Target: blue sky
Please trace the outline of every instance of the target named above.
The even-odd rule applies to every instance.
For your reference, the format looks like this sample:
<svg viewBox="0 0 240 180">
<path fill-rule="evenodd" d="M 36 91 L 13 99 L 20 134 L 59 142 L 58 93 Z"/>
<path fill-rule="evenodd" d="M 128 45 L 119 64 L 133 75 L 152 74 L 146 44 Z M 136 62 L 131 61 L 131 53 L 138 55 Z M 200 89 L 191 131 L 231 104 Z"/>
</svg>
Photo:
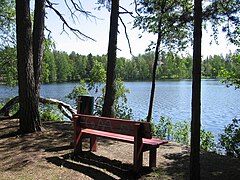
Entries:
<svg viewBox="0 0 240 180">
<path fill-rule="evenodd" d="M 85 10 L 93 12 L 91 13 L 100 19 L 87 18 L 83 15 L 79 17 L 79 21 L 74 24 L 70 18 L 70 14 L 64 5 L 62 1 L 55 1 L 60 4 L 56 7 L 71 24 L 85 34 L 96 40 L 96 42 L 89 40 L 84 41 L 80 40 L 74 35 L 66 29 L 68 33 L 62 32 L 62 23 L 58 17 L 54 12 L 47 10 L 47 17 L 46 24 L 48 28 L 52 31 L 52 36 L 55 42 L 57 50 L 65 51 L 69 53 L 73 51 L 80 54 L 85 55 L 91 53 L 94 55 L 99 55 L 106 54 L 108 46 L 109 26 L 110 13 L 104 8 L 99 11 L 94 9 L 98 5 L 94 5 L 95 0 L 91 1 L 91 3 L 87 0 L 83 0 L 82 5 Z M 136 29 L 132 29 L 132 17 L 126 14 L 124 14 L 120 17 L 124 20 L 127 27 L 128 35 L 131 42 L 132 51 L 135 56 L 139 54 L 143 54 L 145 50 L 149 45 L 151 40 L 155 40 L 156 37 L 145 32 L 140 40 L 139 35 L 141 32 Z M 224 34 L 220 34 L 218 40 L 220 45 L 216 45 L 214 42 L 212 45 L 209 44 L 211 40 L 210 33 L 212 31 L 207 32 L 203 31 L 202 44 L 202 54 L 204 58 L 207 56 L 217 54 L 222 54 L 224 55 L 230 51 L 234 52 L 236 49 L 236 47 L 228 43 L 225 38 Z M 119 27 L 118 42 L 118 48 L 121 49 L 117 51 L 117 56 L 122 57 L 131 58 L 129 51 L 128 44 L 125 35 L 123 26 L 120 23 Z M 129 1 L 123 1 L 123 0 L 119 2 L 123 2 L 122 6 L 127 8 L 130 11 L 132 11 L 134 7 L 128 4 Z M 187 53 L 192 54 L 192 47 L 190 47 L 183 53 L 185 54 Z"/>
</svg>

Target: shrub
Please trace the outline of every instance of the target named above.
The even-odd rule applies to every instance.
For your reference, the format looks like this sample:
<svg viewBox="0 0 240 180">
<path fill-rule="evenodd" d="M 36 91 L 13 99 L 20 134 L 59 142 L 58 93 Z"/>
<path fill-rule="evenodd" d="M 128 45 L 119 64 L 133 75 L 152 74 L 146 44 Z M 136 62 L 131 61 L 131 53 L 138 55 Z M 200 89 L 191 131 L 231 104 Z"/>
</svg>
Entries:
<svg viewBox="0 0 240 180">
<path fill-rule="evenodd" d="M 189 145 L 190 139 L 190 126 L 187 120 L 185 120 L 181 122 L 176 122 L 178 123 L 174 124 L 173 135 L 175 141 L 181 143 L 188 145 Z"/>
<path fill-rule="evenodd" d="M 219 139 L 221 147 L 225 150 L 227 155 L 229 156 L 238 157 L 239 159 L 240 155 L 240 128 L 239 123 L 240 125 L 240 119 L 238 119 L 234 118 L 233 120 L 232 118 L 232 123 L 226 126 L 223 134 L 220 134 L 220 139 Z"/>
<path fill-rule="evenodd" d="M 63 116 L 55 106 L 47 105 L 46 107 L 42 108 L 41 107 L 40 113 L 40 117 L 42 120 L 49 121 L 60 121 L 64 120 L 64 117 Z"/>
<path fill-rule="evenodd" d="M 172 123 L 171 119 L 163 116 L 161 116 L 158 122 L 159 123 L 157 123 L 153 125 L 153 129 L 154 135 L 155 135 L 160 138 L 178 142 L 178 143 L 182 143 L 188 145 L 190 144 L 190 124 L 187 120 L 181 121 L 183 122 Z M 216 145 L 215 141 L 214 136 L 211 132 L 204 131 L 206 130 L 201 130 L 200 135 L 201 142 L 200 146 L 202 150 L 209 151 L 216 151 Z"/>
<path fill-rule="evenodd" d="M 127 89 L 122 81 L 118 79 L 116 82 L 116 93 L 114 107 L 113 107 L 115 112 L 115 116 L 116 118 L 127 119 L 132 119 L 133 117 L 132 109 L 127 106 L 127 98 L 126 93 L 128 93 L 130 92 L 129 89 Z M 95 115 L 101 115 L 102 113 L 102 108 L 104 101 L 105 87 L 102 89 L 102 93 L 101 97 L 97 97 L 95 103 Z"/>
<path fill-rule="evenodd" d="M 75 100 L 75 105 L 77 105 L 77 100 L 78 96 L 83 95 L 87 95 L 89 94 L 86 83 L 82 80 L 83 81 L 80 81 L 79 85 L 74 86 L 73 90 L 67 95 L 64 97 L 72 100 Z"/>
<path fill-rule="evenodd" d="M 170 118 L 166 118 L 163 116 L 161 116 L 158 123 L 154 125 L 154 129 L 153 131 L 156 136 L 162 139 L 165 139 L 172 140 L 172 133 L 174 124 L 172 123 Z"/>
<path fill-rule="evenodd" d="M 200 140 L 201 140 L 200 144 L 201 150 L 213 152 L 216 152 L 216 144 L 214 136 L 212 132 L 206 131 L 203 129 L 200 132 Z"/>
</svg>

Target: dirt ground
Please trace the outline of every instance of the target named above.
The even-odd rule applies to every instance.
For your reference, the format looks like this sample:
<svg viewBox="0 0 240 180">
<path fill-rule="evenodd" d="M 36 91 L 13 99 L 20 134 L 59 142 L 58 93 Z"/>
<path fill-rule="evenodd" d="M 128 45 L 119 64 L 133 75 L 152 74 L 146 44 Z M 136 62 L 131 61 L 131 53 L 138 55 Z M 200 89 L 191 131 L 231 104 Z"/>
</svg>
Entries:
<svg viewBox="0 0 240 180">
<path fill-rule="evenodd" d="M 72 179 L 126 179 L 189 179 L 189 148 L 185 146 L 173 142 L 160 146 L 157 153 L 157 168 L 152 170 L 147 168 L 148 156 L 144 153 L 144 167 L 138 176 L 134 175 L 131 170 L 132 166 L 133 145 L 126 143 L 118 142 L 110 140 L 99 139 L 98 144 L 98 151 L 93 153 L 89 152 L 87 148 L 87 141 L 85 144 L 85 151 L 81 156 L 73 157 L 72 141 L 72 137 L 73 131 L 71 123 L 67 122 L 44 122 L 45 132 L 30 134 L 22 136 L 17 134 L 18 124 L 18 120 L 2 120 L 0 124 L 0 180 L 20 179 L 25 180 L 33 179 L 39 180 L 52 179 L 50 180 L 65 179 L 67 180 Z M 201 152 L 201 179 L 212 179 L 236 180 L 240 178 L 240 160 L 211 153 Z"/>
</svg>

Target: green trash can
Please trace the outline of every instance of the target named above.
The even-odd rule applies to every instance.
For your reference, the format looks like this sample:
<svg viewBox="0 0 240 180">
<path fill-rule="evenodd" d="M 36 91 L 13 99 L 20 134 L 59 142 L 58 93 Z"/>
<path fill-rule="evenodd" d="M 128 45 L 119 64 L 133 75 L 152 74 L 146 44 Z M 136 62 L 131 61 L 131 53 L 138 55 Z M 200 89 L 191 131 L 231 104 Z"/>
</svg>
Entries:
<svg viewBox="0 0 240 180">
<path fill-rule="evenodd" d="M 78 105 L 77 112 L 78 114 L 82 114 L 93 115 L 94 101 L 94 97 L 92 96 L 78 96 Z"/>
</svg>

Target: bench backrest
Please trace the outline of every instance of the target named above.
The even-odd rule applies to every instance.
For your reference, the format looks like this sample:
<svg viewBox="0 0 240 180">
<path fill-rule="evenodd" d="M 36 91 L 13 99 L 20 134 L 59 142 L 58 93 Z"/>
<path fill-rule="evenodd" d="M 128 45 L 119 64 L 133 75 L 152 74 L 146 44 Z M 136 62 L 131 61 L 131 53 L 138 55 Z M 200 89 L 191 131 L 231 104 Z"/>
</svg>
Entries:
<svg viewBox="0 0 240 180">
<path fill-rule="evenodd" d="M 82 114 L 78 114 L 72 117 L 77 118 L 78 118 L 78 122 L 81 128 L 87 128 L 92 129 L 109 132 L 127 135 L 134 136 L 136 132 L 136 128 L 140 128 L 138 130 L 139 134 L 142 138 L 146 138 L 151 139 L 152 137 L 151 125 L 147 122 L 143 122 L 128 120 L 119 119 L 115 118 L 101 117 L 89 115 Z"/>
</svg>

